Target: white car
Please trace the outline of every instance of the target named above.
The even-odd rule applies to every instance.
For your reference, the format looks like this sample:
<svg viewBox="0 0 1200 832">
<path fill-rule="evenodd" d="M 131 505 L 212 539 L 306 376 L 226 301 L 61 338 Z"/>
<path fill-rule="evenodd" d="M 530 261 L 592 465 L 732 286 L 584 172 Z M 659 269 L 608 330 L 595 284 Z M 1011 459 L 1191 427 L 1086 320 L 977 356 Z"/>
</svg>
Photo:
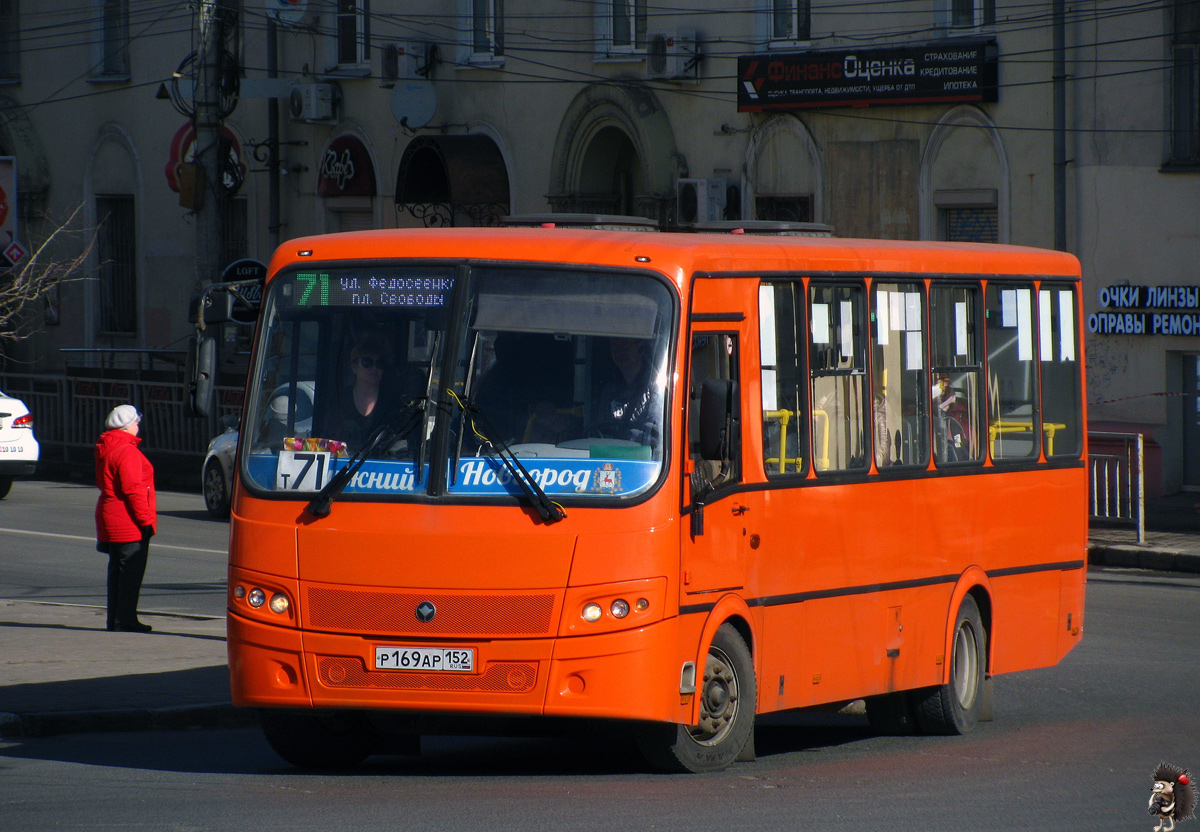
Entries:
<svg viewBox="0 0 1200 832">
<path fill-rule="evenodd" d="M 224 432 L 210 441 L 202 469 L 202 489 L 206 508 L 213 518 L 226 518 L 230 512 L 231 492 L 239 434 L 237 420 L 226 416 L 229 421 Z M 298 399 L 295 417 L 295 431 L 297 435 L 307 435 L 311 428 L 314 391 L 313 382 L 303 381 L 297 384 Z M 282 386 L 275 391 L 267 416 L 281 423 L 286 421 L 288 411 L 287 386 Z M 277 424 L 274 429 L 266 425 L 256 441 L 263 441 L 262 436 L 277 435 L 282 438 L 283 428 Z"/>
<path fill-rule="evenodd" d="M 202 470 L 202 490 L 207 511 L 213 518 L 223 518 L 229 515 L 234 466 L 239 433 L 234 422 L 225 432 L 215 437 L 210 441 Z"/>
<path fill-rule="evenodd" d="M 15 476 L 31 474 L 35 471 L 40 449 L 33 432 L 33 418 L 25 404 L 21 400 L 9 397 L 0 390 L 0 499 L 4 498 L 11 488 Z"/>
</svg>

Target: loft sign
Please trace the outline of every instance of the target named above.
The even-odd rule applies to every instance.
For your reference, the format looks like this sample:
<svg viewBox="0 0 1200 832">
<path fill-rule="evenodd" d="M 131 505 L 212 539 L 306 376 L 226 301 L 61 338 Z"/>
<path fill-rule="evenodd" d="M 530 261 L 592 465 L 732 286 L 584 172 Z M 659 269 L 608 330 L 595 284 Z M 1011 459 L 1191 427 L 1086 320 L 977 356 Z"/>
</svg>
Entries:
<svg viewBox="0 0 1200 832">
<path fill-rule="evenodd" d="M 1147 286 L 1115 285 L 1100 288 L 1099 305 L 1104 309 L 1117 311 L 1102 311 L 1089 315 L 1087 323 L 1089 333 L 1098 334 L 1200 336 L 1200 286 Z"/>
</svg>

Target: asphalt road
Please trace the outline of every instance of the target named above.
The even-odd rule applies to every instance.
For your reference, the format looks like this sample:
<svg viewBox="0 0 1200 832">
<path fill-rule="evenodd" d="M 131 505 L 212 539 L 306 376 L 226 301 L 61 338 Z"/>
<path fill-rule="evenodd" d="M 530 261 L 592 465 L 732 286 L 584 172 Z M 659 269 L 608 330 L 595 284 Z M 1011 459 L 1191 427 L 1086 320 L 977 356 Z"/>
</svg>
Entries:
<svg viewBox="0 0 1200 832">
<path fill-rule="evenodd" d="M 62 482 L 18 480 L 0 505 L 0 598 L 49 601 L 105 606 L 107 557 L 95 551 L 94 510 L 98 491 L 91 485 Z M 224 616 L 228 523 L 209 518 L 199 493 L 158 491 L 158 534 L 153 538 L 139 606 L 142 610 L 217 616 Z"/>
<path fill-rule="evenodd" d="M 256 730 L 89 734 L 0 742 L 0 831 L 9 832 L 98 829 L 194 832 L 441 829 L 486 832 L 497 830 L 874 830 L 1153 830 L 1147 809 L 1153 768 L 1161 759 L 1200 771 L 1200 579 L 1108 571 L 1092 573 L 1083 643 L 1058 666 L 996 679 L 996 719 L 964 737 L 885 737 L 874 735 L 860 716 L 799 712 L 764 720 L 756 735 L 760 759 L 713 775 L 667 776 L 649 773 L 617 730 L 562 739 L 426 738 L 420 757 L 375 757 L 355 770 L 336 774 L 301 774 L 278 759 Z M 102 562 L 87 546 L 89 488 L 18 482 L 18 501 L 0 503 L 0 596 L 90 600 L 103 596 Z M 205 587 L 221 583 L 223 525 L 204 519 L 198 494 L 167 496 L 158 554 L 148 578 L 155 604 L 206 611 L 221 603 Z"/>
</svg>

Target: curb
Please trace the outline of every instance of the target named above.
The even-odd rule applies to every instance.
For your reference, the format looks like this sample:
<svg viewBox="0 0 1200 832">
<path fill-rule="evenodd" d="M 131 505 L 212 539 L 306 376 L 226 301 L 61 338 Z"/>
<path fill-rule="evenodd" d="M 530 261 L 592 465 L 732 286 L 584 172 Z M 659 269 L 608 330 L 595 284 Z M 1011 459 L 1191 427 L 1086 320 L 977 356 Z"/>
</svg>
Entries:
<svg viewBox="0 0 1200 832">
<path fill-rule="evenodd" d="M 65 734 L 106 732 L 126 732 L 247 727 L 256 723 L 254 710 L 235 708 L 232 704 L 220 703 L 205 705 L 171 707 L 47 712 L 26 714 L 0 713 L 0 739 L 13 739 L 43 737 Z"/>
<path fill-rule="evenodd" d="M 1089 564 L 1115 567 L 1186 573 L 1200 573 L 1200 554 L 1156 548 L 1152 549 L 1137 545 L 1089 544 L 1088 553 Z"/>
</svg>

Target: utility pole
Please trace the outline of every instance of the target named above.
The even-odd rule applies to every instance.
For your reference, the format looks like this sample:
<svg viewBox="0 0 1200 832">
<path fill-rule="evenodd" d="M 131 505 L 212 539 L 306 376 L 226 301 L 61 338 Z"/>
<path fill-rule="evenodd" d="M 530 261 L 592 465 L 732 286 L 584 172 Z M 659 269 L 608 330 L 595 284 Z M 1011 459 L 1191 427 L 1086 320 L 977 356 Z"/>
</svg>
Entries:
<svg viewBox="0 0 1200 832">
<path fill-rule="evenodd" d="M 1066 168 L 1067 164 L 1066 135 L 1065 4 L 1065 0 L 1052 0 L 1052 75 L 1054 128 L 1053 133 L 1053 188 L 1054 210 L 1054 248 L 1061 251 L 1067 251 L 1066 188 Z"/>
<path fill-rule="evenodd" d="M 220 266 L 222 230 L 221 201 L 222 178 L 220 151 L 221 112 L 220 67 L 224 45 L 219 0 L 199 0 L 199 38 L 194 108 L 194 162 L 198 169 L 199 203 L 195 210 L 195 288 L 197 292 L 216 280 Z"/>
<path fill-rule="evenodd" d="M 268 134 L 269 157 L 267 162 L 269 207 L 268 228 L 272 252 L 280 243 L 281 220 L 280 211 L 280 152 L 278 98 L 270 96 L 267 100 Z M 278 78 L 277 36 L 277 24 L 274 14 L 267 12 L 267 78 L 273 80 Z"/>
</svg>

